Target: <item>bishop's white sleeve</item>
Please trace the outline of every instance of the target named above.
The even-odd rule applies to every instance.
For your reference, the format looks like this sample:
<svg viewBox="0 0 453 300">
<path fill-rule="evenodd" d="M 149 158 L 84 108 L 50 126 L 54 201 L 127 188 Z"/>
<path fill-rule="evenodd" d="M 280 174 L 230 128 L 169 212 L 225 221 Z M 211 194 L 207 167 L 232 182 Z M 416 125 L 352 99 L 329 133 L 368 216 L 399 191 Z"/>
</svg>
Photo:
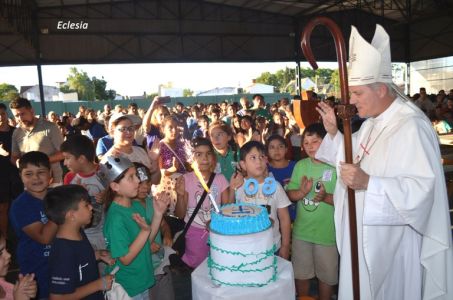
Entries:
<svg viewBox="0 0 453 300">
<path fill-rule="evenodd" d="M 339 130 L 333 139 L 328 133 L 324 138 L 315 156 L 319 160 L 324 162 L 335 167 L 336 163 L 336 159 L 338 154 L 338 150 L 342 148 L 343 135 Z"/>
<path fill-rule="evenodd" d="M 384 188 L 382 186 L 380 178 L 374 176 L 370 176 L 368 187 L 365 198 L 365 206 L 363 218 L 363 225 L 404 225 L 405 223 L 394 207 L 391 202 L 386 196 Z"/>
</svg>

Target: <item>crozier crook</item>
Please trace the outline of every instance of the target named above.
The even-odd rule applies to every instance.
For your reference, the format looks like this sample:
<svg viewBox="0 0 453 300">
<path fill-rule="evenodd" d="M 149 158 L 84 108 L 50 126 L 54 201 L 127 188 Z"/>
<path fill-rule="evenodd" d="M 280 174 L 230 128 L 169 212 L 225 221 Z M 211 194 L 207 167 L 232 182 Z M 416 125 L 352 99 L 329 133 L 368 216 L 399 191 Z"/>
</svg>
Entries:
<svg viewBox="0 0 453 300">
<path fill-rule="evenodd" d="M 347 77 L 346 58 L 346 52 L 344 39 L 341 31 L 337 24 L 332 20 L 326 17 L 315 17 L 307 23 L 302 33 L 301 42 L 302 52 L 314 70 L 318 67 L 311 49 L 310 42 L 311 33 L 317 25 L 323 25 L 327 27 L 333 37 L 339 66 L 339 71 L 341 94 L 341 105 L 338 106 L 338 115 L 343 121 L 343 125 L 345 152 L 345 159 L 346 163 L 353 163 L 352 156 L 352 142 L 351 119 L 355 112 L 355 107 L 349 103 L 349 94 Z M 357 225 L 356 218 L 355 191 L 348 187 L 348 201 L 349 223 L 351 246 L 352 279 L 354 299 L 356 300 L 360 299 L 359 271 L 357 241 Z"/>
</svg>

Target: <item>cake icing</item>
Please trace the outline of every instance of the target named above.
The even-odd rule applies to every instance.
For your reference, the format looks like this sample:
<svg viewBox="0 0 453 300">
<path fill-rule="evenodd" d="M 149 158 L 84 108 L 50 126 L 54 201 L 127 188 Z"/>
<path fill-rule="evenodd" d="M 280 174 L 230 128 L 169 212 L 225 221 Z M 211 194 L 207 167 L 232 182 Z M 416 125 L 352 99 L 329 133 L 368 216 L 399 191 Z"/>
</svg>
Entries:
<svg viewBox="0 0 453 300">
<path fill-rule="evenodd" d="M 211 280 L 215 283 L 223 285 L 236 286 L 263 286 L 276 280 L 277 268 L 277 260 L 274 254 L 276 250 L 273 241 L 273 237 L 271 227 L 271 223 L 266 209 L 258 205 L 239 203 L 241 204 L 229 204 L 221 207 L 219 214 L 215 213 L 211 213 L 210 235 L 209 239 L 210 247 L 210 253 L 208 259 L 208 267 Z"/>
<path fill-rule="evenodd" d="M 271 224 L 267 211 L 261 206 L 251 204 L 240 203 L 236 204 L 228 204 L 221 207 L 221 213 L 211 213 L 211 222 L 210 226 L 211 230 L 217 233 L 225 235 L 234 235 L 247 234 L 259 232 L 269 228 Z"/>
</svg>

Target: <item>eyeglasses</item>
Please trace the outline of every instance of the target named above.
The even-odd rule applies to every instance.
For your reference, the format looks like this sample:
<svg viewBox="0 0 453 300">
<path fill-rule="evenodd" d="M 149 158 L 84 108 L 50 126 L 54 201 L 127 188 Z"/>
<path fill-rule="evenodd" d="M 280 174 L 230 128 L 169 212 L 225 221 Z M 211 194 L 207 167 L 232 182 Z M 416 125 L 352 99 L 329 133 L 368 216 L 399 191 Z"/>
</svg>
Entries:
<svg viewBox="0 0 453 300">
<path fill-rule="evenodd" d="M 211 138 L 213 139 L 217 139 L 222 137 L 226 135 L 226 133 L 224 132 L 220 132 L 216 134 L 211 134 Z"/>
<path fill-rule="evenodd" d="M 135 131 L 135 127 L 134 126 L 130 126 L 128 127 L 119 127 L 116 129 L 120 132 L 125 133 L 123 132 L 128 132 L 130 133 Z"/>
</svg>

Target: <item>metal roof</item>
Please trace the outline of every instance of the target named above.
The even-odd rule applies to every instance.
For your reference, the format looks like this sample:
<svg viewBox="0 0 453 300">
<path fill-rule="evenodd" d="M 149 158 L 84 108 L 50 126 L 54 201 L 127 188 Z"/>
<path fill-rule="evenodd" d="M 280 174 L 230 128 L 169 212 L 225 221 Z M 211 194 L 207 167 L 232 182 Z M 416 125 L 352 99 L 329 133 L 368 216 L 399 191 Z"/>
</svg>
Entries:
<svg viewBox="0 0 453 300">
<path fill-rule="evenodd" d="M 453 55 L 453 0 L 358 0 L 354 1 L 316 0 L 133 0 L 0 0 L 0 66 L 37 64 L 38 60 L 43 64 L 113 63 L 170 62 L 211 62 L 290 61 L 304 60 L 300 50 L 300 33 L 307 21 L 313 16 L 322 15 L 331 17 L 340 25 L 347 40 L 351 25 L 355 25 L 365 38 L 371 39 L 376 23 L 380 23 L 390 33 L 393 61 L 407 62 Z M 325 29 L 319 28 L 312 34 L 312 44 L 317 60 L 332 61 L 336 60 L 332 39 Z"/>
</svg>

